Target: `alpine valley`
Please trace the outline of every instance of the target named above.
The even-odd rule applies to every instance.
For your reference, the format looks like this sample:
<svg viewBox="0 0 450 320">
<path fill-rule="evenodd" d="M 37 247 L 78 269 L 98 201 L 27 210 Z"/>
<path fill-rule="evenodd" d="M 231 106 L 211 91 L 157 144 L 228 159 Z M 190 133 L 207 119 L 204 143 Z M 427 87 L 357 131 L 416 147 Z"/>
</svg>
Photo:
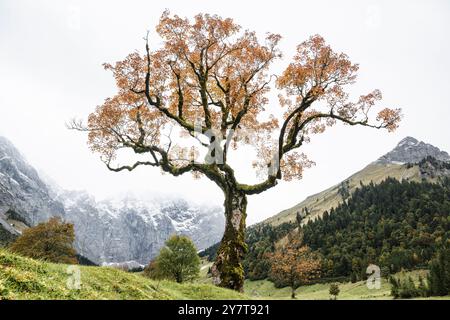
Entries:
<svg viewBox="0 0 450 320">
<path fill-rule="evenodd" d="M 199 249 L 203 249 L 219 241 L 223 233 L 224 225 L 223 209 L 219 207 L 208 207 L 191 204 L 182 199 L 144 199 L 134 196 L 128 196 L 108 200 L 96 201 L 94 197 L 83 191 L 68 191 L 62 189 L 45 177 L 45 174 L 37 172 L 24 158 L 11 142 L 4 137 L 0 137 L 0 245 L 5 245 L 20 235 L 22 230 L 54 217 L 59 217 L 74 224 L 76 237 L 75 247 L 81 259 L 87 263 L 117 265 L 131 269 L 141 267 L 152 259 L 172 234 L 181 234 L 189 236 Z"/>
</svg>

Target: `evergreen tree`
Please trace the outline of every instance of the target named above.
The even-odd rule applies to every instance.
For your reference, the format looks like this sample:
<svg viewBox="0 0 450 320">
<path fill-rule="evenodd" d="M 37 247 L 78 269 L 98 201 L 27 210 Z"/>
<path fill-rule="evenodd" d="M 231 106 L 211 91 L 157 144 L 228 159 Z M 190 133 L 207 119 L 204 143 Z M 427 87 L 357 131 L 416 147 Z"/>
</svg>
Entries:
<svg viewBox="0 0 450 320">
<path fill-rule="evenodd" d="M 430 264 L 430 271 L 428 279 L 429 285 L 430 294 L 437 296 L 442 296 L 450 294 L 450 248 L 443 248 L 437 253 L 437 258 L 433 260 Z"/>
<path fill-rule="evenodd" d="M 330 283 L 329 293 L 332 297 L 333 300 L 336 300 L 338 295 L 339 295 L 340 291 L 340 289 L 337 283 L 332 283 L 331 285 Z"/>
<path fill-rule="evenodd" d="M 419 276 L 419 284 L 417 289 L 418 289 L 420 296 L 425 297 L 429 295 L 429 290 L 426 284 L 425 283 L 424 278 L 423 280 L 422 276 Z"/>
</svg>

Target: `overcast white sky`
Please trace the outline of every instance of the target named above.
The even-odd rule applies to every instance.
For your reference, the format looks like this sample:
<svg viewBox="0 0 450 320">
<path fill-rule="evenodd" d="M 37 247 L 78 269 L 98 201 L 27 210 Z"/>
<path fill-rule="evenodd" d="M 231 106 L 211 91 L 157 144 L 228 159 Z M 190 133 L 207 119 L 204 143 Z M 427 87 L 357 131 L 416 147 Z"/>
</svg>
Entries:
<svg viewBox="0 0 450 320">
<path fill-rule="evenodd" d="M 141 168 L 131 173 L 113 173 L 108 171 L 98 157 L 87 149 L 85 135 L 65 129 L 65 122 L 73 117 L 85 117 L 99 104 L 115 90 L 112 76 L 101 67 L 101 63 L 117 61 L 135 49 L 142 50 L 144 44 L 142 38 L 148 29 L 153 32 L 152 39 L 156 39 L 154 27 L 164 9 L 169 8 L 172 13 L 190 17 L 200 12 L 213 13 L 232 18 L 245 28 L 255 30 L 261 35 L 269 31 L 283 35 L 281 46 L 286 55 L 274 69 L 281 68 L 287 64 L 297 45 L 313 34 L 319 33 L 338 51 L 343 51 L 360 64 L 359 79 L 352 92 L 359 95 L 378 87 L 383 93 L 383 104 L 392 107 L 401 107 L 405 116 L 399 130 L 391 135 L 385 131 L 339 126 L 312 140 L 305 150 L 318 165 L 306 171 L 303 180 L 282 184 L 264 194 L 250 197 L 248 212 L 250 223 L 263 219 L 297 203 L 309 195 L 320 191 L 344 179 L 391 149 L 407 134 L 450 151 L 449 121 L 450 117 L 450 1 L 436 1 L 241 1 L 90 1 L 0 0 L 0 134 L 10 139 L 34 166 L 44 171 L 66 189 L 86 189 L 98 198 L 102 198 L 128 191 L 146 194 L 178 194 L 187 198 L 221 204 L 222 196 L 218 188 L 207 180 L 195 181 L 188 175 L 176 178 L 160 174 L 159 169 Z M 241 177 L 248 178 L 249 173 L 243 170 Z M 274 100 L 270 108 L 278 108 Z"/>
</svg>

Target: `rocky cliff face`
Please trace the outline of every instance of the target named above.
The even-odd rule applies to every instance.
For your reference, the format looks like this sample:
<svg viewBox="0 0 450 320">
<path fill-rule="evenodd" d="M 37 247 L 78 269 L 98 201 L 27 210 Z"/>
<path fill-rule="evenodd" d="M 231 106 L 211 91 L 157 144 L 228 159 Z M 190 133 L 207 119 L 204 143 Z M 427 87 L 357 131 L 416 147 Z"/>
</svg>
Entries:
<svg viewBox="0 0 450 320">
<path fill-rule="evenodd" d="M 31 226 L 55 216 L 60 217 L 74 224 L 76 236 L 75 247 L 80 254 L 98 264 L 115 262 L 134 261 L 145 264 L 158 253 L 167 238 L 174 233 L 187 235 L 193 239 L 199 249 L 203 249 L 220 240 L 224 229 L 223 208 L 194 206 L 181 199 L 173 199 L 161 201 L 144 200 L 133 197 L 107 200 L 97 202 L 92 196 L 85 192 L 63 190 L 56 186 L 43 181 L 35 169 L 31 167 L 9 141 L 0 136 L 0 234 L 2 238 L 8 239 L 19 234 L 17 226 L 22 223 Z"/>
<path fill-rule="evenodd" d="M 446 162 L 450 161 L 450 157 L 448 153 L 432 145 L 416 139 L 412 137 L 407 137 L 402 139 L 395 148 L 383 156 L 379 158 L 376 162 L 385 164 L 386 163 L 418 163 L 423 159 L 427 157 L 432 157 L 438 160 Z"/>
<path fill-rule="evenodd" d="M 191 205 L 180 199 L 174 199 L 156 202 L 150 201 L 144 201 L 135 197 L 127 197 L 123 199 L 107 200 L 96 202 L 94 198 L 85 192 L 66 191 L 56 197 L 64 204 L 66 215 L 66 220 L 74 223 L 77 237 L 76 247 L 79 253 L 97 263 L 121 262 L 134 260 L 142 264 L 148 263 L 159 251 L 168 237 L 174 234 L 183 234 L 189 236 L 197 246 L 201 250 L 218 241 L 223 234 L 224 224 L 222 209 L 217 207 L 210 208 Z"/>
<path fill-rule="evenodd" d="M 0 214 L 6 215 L 6 218 L 12 218 L 11 215 L 17 214 L 17 218 L 22 218 L 27 225 L 34 225 L 42 221 L 45 221 L 54 216 L 64 217 L 64 209 L 62 204 L 51 197 L 48 189 L 44 182 L 40 179 L 38 173 L 26 162 L 22 156 L 9 141 L 4 138 L 0 137 Z"/>
</svg>

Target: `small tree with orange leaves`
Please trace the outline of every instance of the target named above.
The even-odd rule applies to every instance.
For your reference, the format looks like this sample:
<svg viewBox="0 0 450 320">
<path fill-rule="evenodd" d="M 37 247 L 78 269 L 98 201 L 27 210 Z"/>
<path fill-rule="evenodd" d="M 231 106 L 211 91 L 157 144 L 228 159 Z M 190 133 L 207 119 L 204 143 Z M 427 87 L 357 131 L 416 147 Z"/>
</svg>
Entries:
<svg viewBox="0 0 450 320">
<path fill-rule="evenodd" d="M 379 112 L 374 123 L 369 122 L 370 111 L 381 97 L 380 91 L 376 90 L 352 102 L 344 88 L 355 81 L 358 65 L 351 63 L 345 54 L 334 52 L 318 34 L 300 44 L 292 61 L 277 79 L 275 84 L 279 91 L 279 108 L 266 109 L 271 82 L 275 77 L 269 74 L 269 66 L 282 55 L 278 47 L 280 35 L 268 33 L 263 42 L 252 31 L 244 30 L 231 19 L 223 19 L 217 15 L 198 14 L 193 21 L 164 12 L 156 29 L 162 40 L 162 46 L 151 51 L 147 36 L 144 54 L 134 52 L 115 64 L 105 64 L 106 69 L 112 71 L 118 89 L 116 95 L 107 99 L 89 116 L 87 125 L 78 120 L 71 123 L 70 128 L 88 131 L 90 149 L 100 154 L 107 167 L 112 171 L 133 170 L 140 166 L 158 167 L 164 172 L 177 176 L 190 172 L 196 177 L 203 176 L 214 182 L 224 193 L 225 231 L 212 271 L 214 282 L 218 285 L 242 291 L 244 275 L 241 261 L 247 249 L 244 240 L 246 221 L 247 196 L 261 193 L 275 186 L 281 179 L 288 180 L 301 177 L 304 168 L 312 164 L 303 153 L 297 151 L 313 136 L 338 122 L 347 124 L 394 130 L 400 119 L 400 109 L 384 109 Z M 257 157 L 252 163 L 263 179 L 254 185 L 239 182 L 229 160 L 234 150 L 245 144 L 255 146 Z M 128 165 L 117 165 L 125 149 L 142 157 Z"/>
<path fill-rule="evenodd" d="M 310 249 L 306 246 L 301 246 L 299 241 L 294 241 L 284 248 L 278 250 L 273 253 L 268 255 L 271 265 L 270 277 L 276 282 L 289 285 L 291 288 L 291 298 L 296 299 L 295 291 L 299 286 L 307 284 L 312 280 L 320 276 L 321 266 L 321 262 L 319 257 L 310 251 Z"/>
</svg>

